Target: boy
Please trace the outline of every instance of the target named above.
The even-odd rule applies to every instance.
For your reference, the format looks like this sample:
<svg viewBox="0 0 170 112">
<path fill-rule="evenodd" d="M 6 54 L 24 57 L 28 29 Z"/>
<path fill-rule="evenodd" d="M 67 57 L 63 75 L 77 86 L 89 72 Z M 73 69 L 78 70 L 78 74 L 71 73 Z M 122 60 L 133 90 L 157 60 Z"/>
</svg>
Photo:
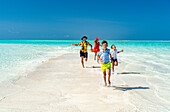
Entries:
<svg viewBox="0 0 170 112">
<path fill-rule="evenodd" d="M 114 74 L 114 65 L 117 66 L 118 66 L 117 55 L 118 53 L 123 52 L 123 50 L 119 51 L 118 52 L 115 45 L 112 45 L 111 48 L 110 52 L 111 56 L 112 70 L 112 74 Z"/>
<path fill-rule="evenodd" d="M 87 37 L 85 36 L 84 36 L 80 39 L 82 40 L 84 41 L 82 41 L 78 44 L 71 44 L 74 46 L 81 46 L 80 53 L 81 61 L 83 69 L 84 67 L 84 63 L 83 58 L 84 60 L 84 57 L 86 62 L 88 57 L 87 47 L 88 45 L 91 46 L 91 51 L 92 49 L 92 45 L 88 42 L 86 41 Z"/>
<path fill-rule="evenodd" d="M 103 73 L 104 80 L 105 84 L 105 88 L 107 86 L 106 79 L 106 69 L 108 73 L 108 79 L 109 87 L 111 85 L 110 78 L 111 65 L 109 55 L 110 57 L 110 49 L 106 48 L 108 47 L 108 45 L 107 41 L 103 40 L 102 42 L 102 46 L 103 48 L 98 54 L 98 60 L 100 60 L 101 65 L 101 69 Z"/>
</svg>

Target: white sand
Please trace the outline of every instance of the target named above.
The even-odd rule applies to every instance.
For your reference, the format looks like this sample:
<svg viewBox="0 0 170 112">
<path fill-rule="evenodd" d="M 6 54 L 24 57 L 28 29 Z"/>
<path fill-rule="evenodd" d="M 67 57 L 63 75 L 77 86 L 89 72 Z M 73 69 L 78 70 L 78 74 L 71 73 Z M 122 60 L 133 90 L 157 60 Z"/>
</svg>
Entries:
<svg viewBox="0 0 170 112">
<path fill-rule="evenodd" d="M 169 110 L 169 103 L 155 94 L 155 90 L 156 91 L 152 85 L 149 85 L 149 80 L 151 80 L 151 77 L 145 77 L 140 73 L 136 72 L 131 73 L 130 69 L 128 64 L 120 60 L 118 72 L 118 77 L 112 87 L 104 87 L 103 84 L 102 74 L 100 70 L 100 65 L 91 59 L 93 59 L 91 54 L 89 60 L 86 64 L 87 68 L 83 69 L 81 66 L 80 61 L 79 54 L 73 53 L 75 54 L 66 54 L 56 58 L 48 61 L 38 66 L 37 70 L 18 80 L 14 85 L 9 86 L 3 91 L 11 91 L 8 94 L 3 92 L 1 93 L 6 94 L 0 102 L 0 112 L 139 112 L 137 111 L 144 112 L 161 112 L 159 111 L 165 112 Z M 113 76 L 112 78 L 112 84 L 113 82 Z"/>
</svg>

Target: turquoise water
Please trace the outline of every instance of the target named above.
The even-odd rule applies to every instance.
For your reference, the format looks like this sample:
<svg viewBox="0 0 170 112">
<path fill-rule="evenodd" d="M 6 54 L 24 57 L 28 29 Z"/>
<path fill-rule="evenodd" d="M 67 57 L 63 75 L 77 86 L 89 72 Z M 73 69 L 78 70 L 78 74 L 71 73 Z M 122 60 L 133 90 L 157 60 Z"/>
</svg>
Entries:
<svg viewBox="0 0 170 112">
<path fill-rule="evenodd" d="M 75 42 L 76 43 L 80 42 L 82 40 L 0 40 L 0 43 L 3 44 L 30 44 L 45 45 L 70 45 Z M 110 43 L 109 44 L 115 43 L 114 44 L 120 45 L 131 46 L 165 46 L 163 47 L 167 46 L 170 46 L 170 42 L 169 40 L 167 41 L 138 41 L 132 40 L 134 41 L 128 40 L 106 40 Z M 87 40 L 91 43 L 93 43 L 93 40 Z"/>
<path fill-rule="evenodd" d="M 43 61 L 46 61 L 51 58 L 56 57 L 64 53 L 75 52 L 79 52 L 79 47 L 71 46 L 71 44 L 75 44 L 80 42 L 80 40 L 0 40 L 0 73 L 0 84 L 4 82 L 8 82 L 12 83 L 20 77 L 24 76 L 29 72 L 35 69 L 36 65 L 37 65 Z M 108 40 L 109 45 L 109 49 L 112 44 L 115 44 L 118 50 L 124 49 L 124 53 L 121 53 L 119 56 L 120 59 L 129 63 L 135 64 L 137 63 L 141 65 L 145 68 L 145 71 L 149 72 L 153 75 L 163 78 L 166 80 L 170 81 L 170 41 L 138 41 L 118 40 Z M 88 41 L 94 45 L 92 39 Z"/>
</svg>

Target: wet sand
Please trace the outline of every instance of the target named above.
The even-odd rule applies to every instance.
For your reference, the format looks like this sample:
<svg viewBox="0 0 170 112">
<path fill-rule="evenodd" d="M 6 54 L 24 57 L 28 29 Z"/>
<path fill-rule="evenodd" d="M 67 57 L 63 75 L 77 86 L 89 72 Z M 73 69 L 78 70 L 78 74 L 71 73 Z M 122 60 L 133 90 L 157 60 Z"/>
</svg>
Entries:
<svg viewBox="0 0 170 112">
<path fill-rule="evenodd" d="M 119 68 L 117 70 L 118 74 L 115 80 L 112 74 L 112 87 L 104 87 L 101 70 L 100 69 L 100 64 L 97 64 L 93 59 L 92 55 L 89 56 L 89 59 L 85 66 L 87 67 L 82 69 L 80 62 L 79 54 L 75 53 L 68 53 L 70 54 L 65 54 L 56 58 L 51 59 L 48 61 L 43 63 L 37 67 L 36 71 L 29 73 L 28 76 L 20 78 L 15 84 L 5 89 L 8 90 L 12 90 L 9 94 L 3 97 L 0 102 L 0 112 L 137 112 L 135 111 L 149 112 L 163 110 L 164 112 L 169 110 L 167 103 L 161 100 L 154 95 L 154 89 L 152 89 L 152 85 L 149 84 L 150 77 L 145 77 L 139 72 L 135 71 L 128 71 L 128 65 L 124 62 L 120 60 Z"/>
</svg>

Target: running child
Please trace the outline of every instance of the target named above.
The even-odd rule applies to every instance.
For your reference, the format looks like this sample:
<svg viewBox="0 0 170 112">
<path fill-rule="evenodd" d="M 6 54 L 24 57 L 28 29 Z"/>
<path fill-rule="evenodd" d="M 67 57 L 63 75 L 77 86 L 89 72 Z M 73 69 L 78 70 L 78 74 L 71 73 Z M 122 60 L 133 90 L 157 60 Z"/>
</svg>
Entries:
<svg viewBox="0 0 170 112">
<path fill-rule="evenodd" d="M 103 40 L 102 42 L 102 46 L 103 48 L 98 54 L 98 60 L 100 60 L 101 66 L 101 71 L 103 72 L 103 76 L 105 85 L 105 88 L 107 86 L 106 79 L 106 70 L 108 74 L 108 82 L 110 87 L 111 83 L 110 78 L 111 65 L 109 55 L 110 57 L 110 49 L 106 48 L 108 47 L 108 45 L 107 41 Z"/>
<path fill-rule="evenodd" d="M 112 70 L 112 74 L 114 74 L 114 65 L 117 66 L 118 66 L 117 54 L 121 52 L 123 52 L 123 50 L 119 51 L 118 52 L 115 45 L 112 45 L 111 48 L 110 52 L 111 56 Z"/>
<path fill-rule="evenodd" d="M 92 50 L 92 46 L 89 42 L 85 41 L 88 39 L 86 38 L 88 37 L 84 36 L 80 39 L 83 40 L 78 44 L 71 44 L 74 46 L 81 46 L 80 53 L 81 61 L 83 69 L 84 67 L 84 57 L 86 62 L 88 58 L 87 46 L 89 46 L 87 45 L 91 46 L 91 50 Z"/>
</svg>

